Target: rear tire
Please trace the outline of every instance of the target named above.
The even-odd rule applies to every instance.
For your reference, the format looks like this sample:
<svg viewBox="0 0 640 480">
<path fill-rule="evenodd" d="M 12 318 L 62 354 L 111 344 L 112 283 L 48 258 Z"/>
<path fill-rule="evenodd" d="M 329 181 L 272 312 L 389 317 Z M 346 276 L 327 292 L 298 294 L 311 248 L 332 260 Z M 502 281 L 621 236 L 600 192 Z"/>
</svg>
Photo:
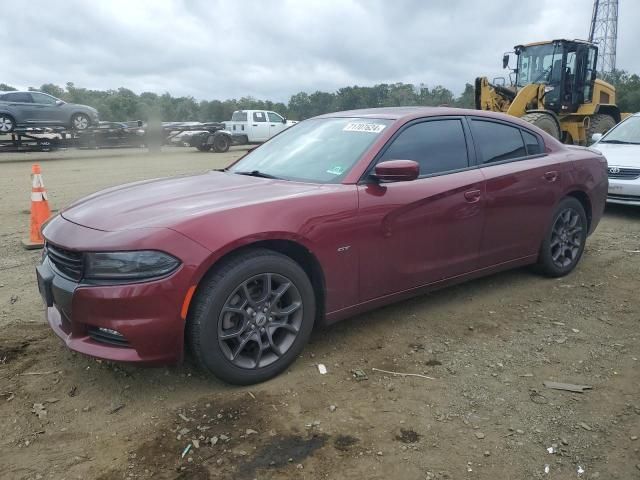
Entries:
<svg viewBox="0 0 640 480">
<path fill-rule="evenodd" d="M 15 127 L 15 122 L 14 118 L 10 115 L 6 114 L 0 114 L 0 134 L 8 134 L 14 131 Z"/>
<path fill-rule="evenodd" d="M 597 133 L 604 134 L 616 125 L 614 118 L 609 115 L 605 114 L 595 114 L 591 116 L 590 121 L 589 127 L 586 132 L 587 138 L 587 144 L 590 144 L 592 136 Z"/>
<path fill-rule="evenodd" d="M 231 143 L 231 139 L 227 135 L 223 134 L 214 134 L 213 139 L 213 148 L 215 152 L 219 153 L 223 153 L 228 151 L 230 147 Z"/>
<path fill-rule="evenodd" d="M 527 113 L 520 118 L 532 124 L 559 140 L 561 134 L 560 129 L 557 122 L 550 114 L 541 112 L 534 113 Z"/>
<path fill-rule="evenodd" d="M 588 231 L 588 222 L 584 207 L 575 197 L 565 197 L 559 203 L 554 211 L 550 229 L 547 233 L 541 247 L 536 268 L 540 273 L 550 277 L 560 277 L 568 274 L 574 269 L 580 260 L 584 250 Z"/>
<path fill-rule="evenodd" d="M 262 382 L 275 376 L 287 368 L 298 356 L 307 342 L 313 327 L 316 310 L 314 293 L 310 280 L 302 268 L 289 257 L 267 249 L 254 249 L 224 261 L 205 277 L 199 286 L 188 315 L 186 337 L 193 355 L 200 367 L 228 383 L 246 385 Z"/>
</svg>

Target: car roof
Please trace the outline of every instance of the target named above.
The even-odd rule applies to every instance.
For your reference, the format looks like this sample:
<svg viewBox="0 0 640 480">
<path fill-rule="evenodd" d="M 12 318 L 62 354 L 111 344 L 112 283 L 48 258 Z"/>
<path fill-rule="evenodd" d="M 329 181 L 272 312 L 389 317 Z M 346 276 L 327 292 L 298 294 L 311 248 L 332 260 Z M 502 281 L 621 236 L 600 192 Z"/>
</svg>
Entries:
<svg viewBox="0 0 640 480">
<path fill-rule="evenodd" d="M 353 117 L 377 119 L 399 120 L 408 121 L 417 118 L 437 116 L 479 116 L 492 118 L 518 124 L 529 128 L 531 124 L 523 121 L 516 117 L 502 113 L 480 110 L 459 108 L 446 106 L 435 107 L 417 106 L 406 106 L 404 107 L 391 107 L 360 109 L 329 113 L 314 118 L 346 118 Z"/>
</svg>

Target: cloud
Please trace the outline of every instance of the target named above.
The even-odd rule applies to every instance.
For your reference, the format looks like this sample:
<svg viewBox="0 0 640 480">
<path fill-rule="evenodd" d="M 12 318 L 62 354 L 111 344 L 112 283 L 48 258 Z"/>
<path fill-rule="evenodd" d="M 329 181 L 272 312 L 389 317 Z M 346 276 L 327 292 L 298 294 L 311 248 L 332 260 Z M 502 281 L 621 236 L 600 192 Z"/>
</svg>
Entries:
<svg viewBox="0 0 640 480">
<path fill-rule="evenodd" d="M 517 2 L 502 0 L 480 3 L 469 0 L 400 0 L 393 2 L 382 0 L 269 0 L 218 1 L 194 0 L 84 2 L 80 0 L 52 3 L 39 0 L 32 0 L 26 9 L 17 8 L 0 18 L 0 44 L 5 45 L 0 82 L 23 87 L 52 83 L 63 85 L 70 81 L 87 88 L 108 89 L 123 86 L 133 90 L 194 96 L 199 99 L 225 99 L 248 95 L 282 101 L 298 91 L 334 90 L 346 85 L 371 85 L 383 82 L 408 82 L 430 86 L 443 85 L 458 93 L 478 75 L 504 75 L 500 64 L 502 53 L 521 43 L 554 38 L 586 38 L 592 9 L 590 0 Z M 636 27 L 640 6 L 629 0 L 621 0 L 618 48 L 618 68 L 640 73 L 640 61 L 632 49 L 640 43 L 640 33 Z"/>
</svg>

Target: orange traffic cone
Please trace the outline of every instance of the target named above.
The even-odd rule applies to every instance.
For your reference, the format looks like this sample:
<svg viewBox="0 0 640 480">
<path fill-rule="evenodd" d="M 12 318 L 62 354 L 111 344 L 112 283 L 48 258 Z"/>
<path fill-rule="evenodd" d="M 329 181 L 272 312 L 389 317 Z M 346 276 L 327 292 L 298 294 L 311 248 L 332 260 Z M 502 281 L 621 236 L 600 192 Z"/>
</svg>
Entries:
<svg viewBox="0 0 640 480">
<path fill-rule="evenodd" d="M 29 239 L 22 242 L 25 249 L 35 249 L 42 248 L 44 244 L 44 240 L 41 234 L 42 225 L 48 220 L 51 215 L 51 211 L 49 205 L 41 174 L 41 169 L 39 164 L 32 164 L 32 184 L 30 226 L 30 235 Z"/>
</svg>

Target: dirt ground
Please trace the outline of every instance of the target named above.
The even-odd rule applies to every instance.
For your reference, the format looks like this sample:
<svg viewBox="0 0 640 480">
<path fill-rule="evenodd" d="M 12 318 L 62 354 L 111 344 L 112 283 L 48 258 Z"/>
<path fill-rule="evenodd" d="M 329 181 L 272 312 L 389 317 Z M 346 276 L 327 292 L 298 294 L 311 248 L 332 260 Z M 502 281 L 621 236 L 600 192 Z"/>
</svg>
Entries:
<svg viewBox="0 0 640 480">
<path fill-rule="evenodd" d="M 195 370 L 191 364 L 168 368 L 145 369 L 101 362 L 67 351 L 46 325 L 32 270 L 41 253 L 24 251 L 19 241 L 27 235 L 31 162 L 40 161 L 53 208 L 59 208 L 77 198 L 104 187 L 140 179 L 202 171 L 224 165 L 244 152 L 235 150 L 226 154 L 200 153 L 192 149 L 175 149 L 151 156 L 141 151 L 71 152 L 14 155 L 0 161 L 0 477 L 10 479 L 254 479 L 364 478 L 369 479 L 640 479 L 640 345 L 640 209 L 610 207 L 596 233 L 589 240 L 583 260 L 572 276 L 552 281 L 522 269 L 489 277 L 381 309 L 315 332 L 303 354 L 287 373 L 263 384 L 246 388 L 230 387 Z M 583 394 L 544 388 L 545 379 L 593 386 Z M 395 376 L 375 369 L 426 375 L 433 378 Z M 326 365 L 328 374 L 320 375 L 317 363 Z"/>
</svg>

